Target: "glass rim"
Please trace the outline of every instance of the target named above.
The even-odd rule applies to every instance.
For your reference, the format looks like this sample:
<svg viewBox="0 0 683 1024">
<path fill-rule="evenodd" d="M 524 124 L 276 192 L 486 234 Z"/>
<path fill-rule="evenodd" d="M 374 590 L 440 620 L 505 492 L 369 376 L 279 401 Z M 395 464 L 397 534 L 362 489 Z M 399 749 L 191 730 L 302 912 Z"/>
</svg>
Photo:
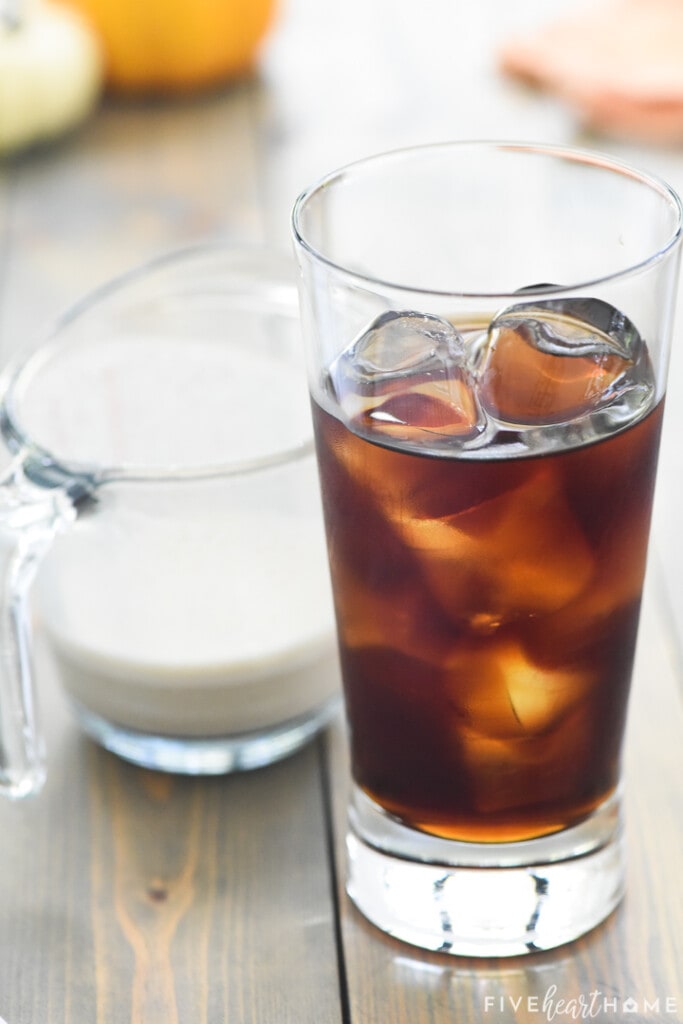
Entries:
<svg viewBox="0 0 683 1024">
<path fill-rule="evenodd" d="M 284 251 L 257 244 L 233 244 L 228 241 L 210 240 L 164 251 L 109 278 L 77 299 L 53 319 L 36 349 L 11 360 L 0 377 L 0 434 L 14 455 L 57 472 L 59 476 L 87 479 L 99 485 L 106 483 L 189 483 L 252 474 L 270 470 L 314 455 L 314 441 L 312 428 L 305 438 L 261 455 L 232 459 L 225 462 L 162 466 L 128 463 L 85 462 L 61 457 L 58 452 L 34 440 L 30 431 L 23 426 L 20 411 L 17 407 L 17 391 L 25 386 L 30 389 L 30 378 L 64 343 L 59 334 L 99 304 L 118 295 L 148 276 L 209 257 L 239 257 L 288 258 Z M 290 286 L 294 315 L 299 317 L 295 279 Z"/>
<path fill-rule="evenodd" d="M 338 167 L 312 183 L 299 194 L 292 209 L 291 226 L 295 244 L 316 262 L 323 265 L 348 281 L 362 286 L 443 298 L 487 301 L 497 299 L 503 301 L 516 295 L 512 291 L 466 291 L 435 289 L 393 281 L 354 271 L 333 259 L 307 239 L 302 223 L 304 212 L 314 198 L 351 174 L 365 171 L 375 165 L 388 164 L 402 158 L 436 153 L 440 151 L 480 150 L 520 152 L 556 158 L 565 162 L 597 167 L 637 181 L 659 195 L 675 215 L 675 229 L 663 245 L 640 260 L 612 273 L 577 281 L 567 285 L 525 289 L 525 298 L 548 297 L 550 293 L 561 295 L 627 278 L 662 260 L 679 245 L 683 237 L 683 202 L 675 189 L 659 176 L 640 169 L 631 164 L 596 150 L 563 145 L 507 140 L 482 139 L 444 141 L 397 148 L 376 153 Z"/>
</svg>

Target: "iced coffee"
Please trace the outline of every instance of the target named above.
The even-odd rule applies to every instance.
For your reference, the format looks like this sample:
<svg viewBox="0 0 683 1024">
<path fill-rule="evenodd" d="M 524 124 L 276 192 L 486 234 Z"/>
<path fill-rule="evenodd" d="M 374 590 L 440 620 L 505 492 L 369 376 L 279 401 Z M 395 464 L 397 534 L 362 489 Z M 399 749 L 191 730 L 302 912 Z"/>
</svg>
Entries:
<svg viewBox="0 0 683 1024">
<path fill-rule="evenodd" d="M 488 322 L 463 324 L 409 310 L 382 313 L 337 359 L 329 371 L 324 402 L 314 409 L 355 781 L 381 808 L 407 826 L 444 838 L 481 842 L 509 842 L 543 836 L 579 823 L 611 795 L 618 783 L 620 751 L 640 605 L 661 418 L 647 347 L 635 326 L 614 307 L 594 298 L 513 303 Z"/>
</svg>

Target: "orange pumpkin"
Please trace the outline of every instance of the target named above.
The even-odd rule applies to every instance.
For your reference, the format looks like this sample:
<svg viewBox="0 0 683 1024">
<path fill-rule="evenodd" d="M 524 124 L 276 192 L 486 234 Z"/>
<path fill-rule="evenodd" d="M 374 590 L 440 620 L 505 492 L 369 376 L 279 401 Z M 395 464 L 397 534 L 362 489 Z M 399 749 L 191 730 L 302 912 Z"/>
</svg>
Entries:
<svg viewBox="0 0 683 1024">
<path fill-rule="evenodd" d="M 244 74 L 254 66 L 258 46 L 274 18 L 274 0 L 66 0 L 87 16 L 101 38 L 105 53 L 107 85 L 114 91 L 133 94 L 148 93 L 187 92 L 219 84 Z"/>
</svg>

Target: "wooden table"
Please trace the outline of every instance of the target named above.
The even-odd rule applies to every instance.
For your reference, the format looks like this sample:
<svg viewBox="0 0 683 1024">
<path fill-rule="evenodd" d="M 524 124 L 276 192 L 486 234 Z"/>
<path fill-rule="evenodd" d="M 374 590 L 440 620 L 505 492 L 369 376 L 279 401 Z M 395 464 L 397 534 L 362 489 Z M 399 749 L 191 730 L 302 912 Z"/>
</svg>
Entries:
<svg viewBox="0 0 683 1024">
<path fill-rule="evenodd" d="M 683 365 L 674 355 L 649 573 L 627 741 L 626 776 L 629 871 L 627 899 L 607 923 L 574 945 L 528 958 L 484 962 L 423 953 L 384 937 L 356 913 L 343 893 L 343 846 L 347 768 L 342 724 L 278 766 L 239 776 L 197 780 L 154 774 L 131 766 L 94 746 L 77 732 L 45 650 L 38 644 L 38 668 L 49 751 L 49 780 L 41 797 L 19 804 L 0 803 L 0 1016 L 10 1024 L 439 1024 L 489 1021 L 504 1024 L 581 1019 L 561 999 L 589 1003 L 583 1019 L 654 1024 L 683 1021 L 683 728 L 681 643 L 683 616 L 682 473 Z M 683 152 L 581 137 L 568 113 L 553 101 L 511 87 L 497 77 L 492 54 L 497 40 L 514 26 L 548 16 L 564 4 L 529 0 L 524 3 L 370 0 L 282 0 L 280 18 L 264 52 L 261 76 L 218 94 L 187 102 L 128 105 L 107 101 L 87 127 L 66 141 L 0 167 L 0 359 L 33 346 L 53 314 L 101 280 L 168 247 L 218 237 L 288 246 L 288 213 L 298 189 L 330 168 L 378 149 L 451 137 L 512 137 L 589 144 L 625 156 L 683 186 Z"/>
</svg>

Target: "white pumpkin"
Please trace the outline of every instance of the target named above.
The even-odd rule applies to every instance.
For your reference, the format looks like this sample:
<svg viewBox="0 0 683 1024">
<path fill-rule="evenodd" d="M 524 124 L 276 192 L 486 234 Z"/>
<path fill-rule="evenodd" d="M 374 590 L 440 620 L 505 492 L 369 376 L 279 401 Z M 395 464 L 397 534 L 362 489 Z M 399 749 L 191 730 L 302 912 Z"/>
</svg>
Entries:
<svg viewBox="0 0 683 1024">
<path fill-rule="evenodd" d="M 0 152 L 14 151 L 58 135 L 72 128 L 92 110 L 100 94 L 103 78 L 103 58 L 95 32 L 76 12 L 45 0 L 0 0 Z"/>
</svg>

